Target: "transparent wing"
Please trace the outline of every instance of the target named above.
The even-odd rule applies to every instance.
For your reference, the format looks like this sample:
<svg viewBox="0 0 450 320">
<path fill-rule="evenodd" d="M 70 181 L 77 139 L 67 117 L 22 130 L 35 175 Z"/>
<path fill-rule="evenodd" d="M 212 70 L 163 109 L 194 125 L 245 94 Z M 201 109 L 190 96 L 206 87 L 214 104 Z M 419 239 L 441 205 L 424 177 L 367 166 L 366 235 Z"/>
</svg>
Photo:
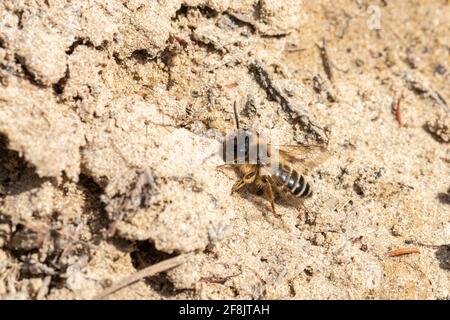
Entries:
<svg viewBox="0 0 450 320">
<path fill-rule="evenodd" d="M 304 203 L 307 198 L 300 198 L 295 196 L 289 192 L 285 192 L 287 191 L 283 192 L 280 192 L 278 193 L 282 201 L 281 200 L 280 204 L 283 204 L 283 202 L 288 205 L 300 209 L 304 208 Z"/>
<path fill-rule="evenodd" d="M 295 196 L 288 191 L 287 190 L 283 190 L 282 187 L 275 183 L 274 184 L 273 182 L 272 187 L 278 196 L 277 200 L 276 205 L 280 205 L 286 207 L 294 207 L 298 209 L 300 209 L 304 208 L 304 201 L 308 198 L 300 198 Z"/>
<path fill-rule="evenodd" d="M 330 154 L 328 150 L 324 146 L 308 145 L 310 146 L 302 145 L 279 145 L 271 147 L 271 152 L 279 152 L 279 156 L 284 159 L 292 163 L 293 165 L 298 164 L 302 166 L 306 171 L 311 170 L 324 162 L 329 158 Z"/>
</svg>

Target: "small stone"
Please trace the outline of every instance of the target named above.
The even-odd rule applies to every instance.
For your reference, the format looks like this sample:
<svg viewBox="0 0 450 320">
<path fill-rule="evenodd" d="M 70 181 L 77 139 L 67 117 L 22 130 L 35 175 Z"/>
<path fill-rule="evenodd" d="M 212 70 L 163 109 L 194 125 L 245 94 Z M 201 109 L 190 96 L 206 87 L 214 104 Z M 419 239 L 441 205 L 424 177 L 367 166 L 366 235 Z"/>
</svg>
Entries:
<svg viewBox="0 0 450 320">
<path fill-rule="evenodd" d="M 357 58 L 355 61 L 355 63 L 357 67 L 360 67 L 364 66 L 364 61 L 361 59 Z"/>
<path fill-rule="evenodd" d="M 313 273 L 313 268 L 311 266 L 307 266 L 304 270 L 304 273 L 308 276 L 310 277 L 313 276 L 314 272 Z"/>
<path fill-rule="evenodd" d="M 446 73 L 446 69 L 443 65 L 439 63 L 440 64 L 437 64 L 435 68 L 435 72 L 439 74 L 440 75 L 444 75 Z"/>
<path fill-rule="evenodd" d="M 403 232 L 402 228 L 398 225 L 394 225 L 393 227 L 392 225 L 391 232 L 393 236 L 398 237 L 402 236 Z"/>
</svg>

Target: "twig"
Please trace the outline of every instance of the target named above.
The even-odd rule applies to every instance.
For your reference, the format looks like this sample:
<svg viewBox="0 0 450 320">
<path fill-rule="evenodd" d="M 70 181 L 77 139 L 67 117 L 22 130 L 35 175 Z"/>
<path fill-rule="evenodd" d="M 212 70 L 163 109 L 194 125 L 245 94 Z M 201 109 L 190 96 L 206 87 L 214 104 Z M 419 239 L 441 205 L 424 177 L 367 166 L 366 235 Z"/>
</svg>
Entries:
<svg viewBox="0 0 450 320">
<path fill-rule="evenodd" d="M 346 34 L 351 21 L 353 17 L 343 10 L 343 14 L 345 17 L 345 23 L 344 27 L 340 33 L 341 34 L 335 34 L 341 39 L 343 39 L 345 35 Z"/>
<path fill-rule="evenodd" d="M 229 279 L 235 277 L 236 277 L 242 274 L 242 270 L 241 272 L 224 277 L 218 277 L 214 276 L 208 277 L 203 277 L 198 281 L 206 282 L 210 283 L 223 284 Z"/>
<path fill-rule="evenodd" d="M 268 97 L 275 101 L 281 106 L 283 111 L 289 115 L 291 123 L 297 123 L 307 132 L 313 135 L 316 140 L 322 144 L 328 144 L 328 133 L 327 128 L 320 127 L 311 121 L 307 114 L 301 112 L 298 107 L 292 104 L 279 88 L 276 87 L 270 75 L 259 61 L 256 60 L 249 64 L 249 70 L 254 76 L 256 81 L 266 93 Z"/>
<path fill-rule="evenodd" d="M 295 111 L 285 96 L 281 93 L 279 89 L 275 88 L 272 80 L 269 74 L 263 67 L 260 62 L 254 61 L 249 65 L 249 69 L 254 75 L 256 80 L 261 87 L 265 90 L 269 97 L 275 101 L 280 104 L 284 111 L 290 114 Z"/>
<path fill-rule="evenodd" d="M 284 51 L 287 52 L 299 52 L 307 50 L 304 48 L 292 47 L 290 48 L 285 48 Z"/>
<path fill-rule="evenodd" d="M 416 253 L 420 253 L 419 248 L 415 247 L 411 247 L 413 248 L 403 248 L 391 251 L 385 255 L 387 256 L 385 257 L 394 257 L 409 254 Z"/>
<path fill-rule="evenodd" d="M 341 204 L 338 203 L 333 209 L 333 211 L 339 212 L 341 210 L 349 203 L 351 202 L 351 199 L 347 199 L 346 201 Z"/>
<path fill-rule="evenodd" d="M 409 89 L 415 93 L 421 96 L 425 96 L 431 99 L 439 105 L 445 107 L 447 111 L 450 109 L 447 103 L 440 93 L 434 90 L 428 86 L 411 77 L 410 75 L 406 75 L 404 79 L 408 85 Z"/>
<path fill-rule="evenodd" d="M 236 82 L 232 82 L 232 83 L 227 84 L 224 86 L 228 89 L 233 89 L 239 86 L 240 85 Z"/>
<path fill-rule="evenodd" d="M 397 121 L 399 125 L 399 127 L 402 127 L 403 125 L 402 117 L 401 112 L 400 105 L 403 98 L 403 93 L 397 100 L 395 108 L 395 116 Z"/>
<path fill-rule="evenodd" d="M 259 30 L 258 29 L 255 21 L 252 19 L 242 14 L 236 13 L 237 12 L 226 11 L 225 14 L 229 16 L 233 21 L 238 23 L 239 24 L 244 25 L 250 28 L 252 33 L 254 33 Z"/>
<path fill-rule="evenodd" d="M 103 299 L 109 295 L 142 279 L 173 268 L 185 262 L 187 255 L 179 255 L 179 256 L 165 260 L 163 261 L 147 267 L 120 281 L 116 284 L 113 285 L 94 297 L 94 300 L 99 300 Z"/>
<path fill-rule="evenodd" d="M 326 41 L 324 37 L 322 40 L 322 46 L 321 46 L 317 44 L 315 45 L 319 48 L 323 66 L 325 72 L 330 82 L 333 82 L 333 75 L 326 47 Z"/>
<path fill-rule="evenodd" d="M 226 11 L 225 14 L 229 16 L 237 25 L 244 25 L 250 28 L 252 33 L 257 33 L 263 38 L 280 38 L 288 36 L 290 32 L 282 33 L 271 33 L 270 30 L 264 30 L 263 25 L 253 18 L 237 12 L 230 11 Z"/>
</svg>

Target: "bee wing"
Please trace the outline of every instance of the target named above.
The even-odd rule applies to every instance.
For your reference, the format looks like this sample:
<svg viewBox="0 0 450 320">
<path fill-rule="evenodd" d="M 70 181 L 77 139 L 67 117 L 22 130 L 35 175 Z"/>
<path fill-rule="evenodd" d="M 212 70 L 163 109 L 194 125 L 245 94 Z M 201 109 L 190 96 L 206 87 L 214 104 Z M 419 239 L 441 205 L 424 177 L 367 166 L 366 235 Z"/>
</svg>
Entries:
<svg viewBox="0 0 450 320">
<path fill-rule="evenodd" d="M 306 199 L 307 198 L 300 198 L 293 195 L 289 192 L 283 192 L 285 193 L 280 193 L 281 198 L 287 203 L 291 206 L 300 209 L 304 208 L 304 203 Z"/>
<path fill-rule="evenodd" d="M 285 159 L 293 164 L 299 164 L 307 171 L 311 170 L 324 162 L 329 158 L 330 154 L 328 150 L 325 147 L 312 145 L 311 146 L 301 145 L 279 145 L 272 147 L 272 152 L 279 152 L 280 157 Z"/>
<path fill-rule="evenodd" d="M 306 198 L 300 198 L 295 196 L 289 192 L 283 192 L 279 186 L 275 186 L 276 191 L 280 198 L 281 202 L 280 204 L 284 203 L 283 202 L 289 206 L 291 206 L 301 209 L 299 208 L 304 208 L 304 202 Z"/>
</svg>

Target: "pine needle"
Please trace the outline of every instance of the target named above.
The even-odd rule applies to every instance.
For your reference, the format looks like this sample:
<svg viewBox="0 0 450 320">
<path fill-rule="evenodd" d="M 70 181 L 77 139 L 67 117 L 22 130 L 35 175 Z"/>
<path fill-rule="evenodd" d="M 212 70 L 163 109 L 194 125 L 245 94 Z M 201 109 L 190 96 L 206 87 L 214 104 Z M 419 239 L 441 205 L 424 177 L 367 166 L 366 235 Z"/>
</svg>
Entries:
<svg viewBox="0 0 450 320">
<path fill-rule="evenodd" d="M 95 295 L 94 300 L 101 300 L 109 295 L 118 291 L 144 278 L 166 271 L 175 267 L 185 262 L 187 255 L 179 255 L 179 256 L 165 260 L 147 267 L 139 271 L 111 286 L 96 296 Z"/>
</svg>

